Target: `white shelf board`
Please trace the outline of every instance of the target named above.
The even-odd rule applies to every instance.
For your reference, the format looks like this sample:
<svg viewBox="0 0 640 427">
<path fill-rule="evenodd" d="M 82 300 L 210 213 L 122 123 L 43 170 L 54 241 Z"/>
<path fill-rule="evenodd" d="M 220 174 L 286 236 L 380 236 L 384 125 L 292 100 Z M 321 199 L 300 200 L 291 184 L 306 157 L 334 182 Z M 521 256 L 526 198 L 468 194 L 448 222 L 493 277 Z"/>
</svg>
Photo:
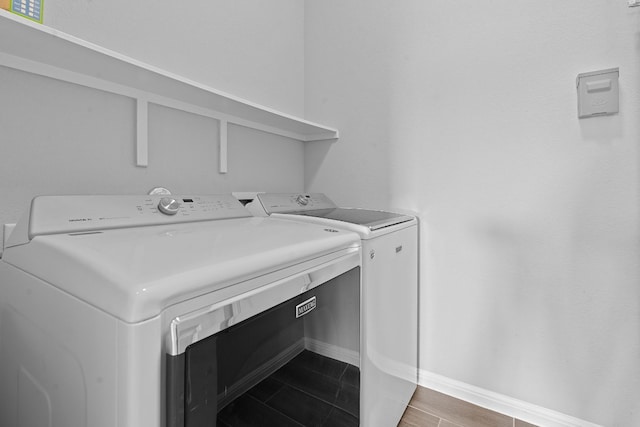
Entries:
<svg viewBox="0 0 640 427">
<path fill-rule="evenodd" d="M 179 109 L 302 141 L 314 141 L 338 138 L 338 131 L 237 97 L 144 63 L 56 30 L 19 17 L 0 9 L 0 65 L 75 83 Z"/>
</svg>

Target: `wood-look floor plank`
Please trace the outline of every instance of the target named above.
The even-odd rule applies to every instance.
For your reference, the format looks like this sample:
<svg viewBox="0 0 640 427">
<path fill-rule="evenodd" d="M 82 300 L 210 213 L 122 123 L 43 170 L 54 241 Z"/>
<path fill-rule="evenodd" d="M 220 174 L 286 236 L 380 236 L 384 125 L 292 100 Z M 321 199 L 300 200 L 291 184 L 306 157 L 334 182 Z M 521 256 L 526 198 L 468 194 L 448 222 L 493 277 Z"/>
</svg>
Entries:
<svg viewBox="0 0 640 427">
<path fill-rule="evenodd" d="M 456 424 L 455 424 L 443 419 L 441 419 L 439 425 L 438 423 L 438 427 L 463 427 Z"/>
<path fill-rule="evenodd" d="M 452 423 L 467 427 L 513 427 L 514 423 L 513 418 L 446 395 L 423 387 L 418 387 L 410 403 L 410 406 L 436 416 Z"/>
<path fill-rule="evenodd" d="M 539 427 L 537 426 L 518 419 L 515 419 L 514 422 L 514 427 Z"/>
<path fill-rule="evenodd" d="M 410 406 L 406 410 L 401 420 L 397 427 L 438 427 L 440 419 L 437 417 L 426 413 Z"/>
</svg>

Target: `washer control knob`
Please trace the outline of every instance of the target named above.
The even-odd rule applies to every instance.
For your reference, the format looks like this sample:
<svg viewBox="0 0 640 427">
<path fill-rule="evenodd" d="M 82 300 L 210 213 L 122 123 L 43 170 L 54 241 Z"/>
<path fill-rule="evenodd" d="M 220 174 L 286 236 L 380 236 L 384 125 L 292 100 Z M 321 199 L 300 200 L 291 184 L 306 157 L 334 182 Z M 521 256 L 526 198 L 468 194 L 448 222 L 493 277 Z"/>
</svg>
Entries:
<svg viewBox="0 0 640 427">
<path fill-rule="evenodd" d="M 299 205 L 304 206 L 308 205 L 309 201 L 309 199 L 303 195 L 298 195 L 296 199 L 296 201 Z"/>
<path fill-rule="evenodd" d="M 178 212 L 180 205 L 178 201 L 172 198 L 168 197 L 163 197 L 160 201 L 158 205 L 158 209 L 164 214 L 169 215 L 174 215 Z"/>
</svg>

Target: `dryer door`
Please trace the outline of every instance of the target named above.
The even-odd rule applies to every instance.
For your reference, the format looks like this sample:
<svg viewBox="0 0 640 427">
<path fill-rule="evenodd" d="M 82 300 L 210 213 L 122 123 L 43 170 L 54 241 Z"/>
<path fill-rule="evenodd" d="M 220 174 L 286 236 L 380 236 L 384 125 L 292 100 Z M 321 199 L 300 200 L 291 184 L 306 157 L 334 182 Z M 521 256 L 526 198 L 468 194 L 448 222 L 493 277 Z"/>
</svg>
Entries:
<svg viewBox="0 0 640 427">
<path fill-rule="evenodd" d="M 187 348 L 185 352 L 180 355 L 167 357 L 167 426 L 178 427 L 216 426 L 217 410 L 218 365 L 217 360 L 217 336 L 213 335 Z"/>
<path fill-rule="evenodd" d="M 357 427 L 359 422 L 360 385 L 359 364 L 360 345 L 359 320 L 360 269 L 356 267 L 333 279 L 250 318 L 188 346 L 183 353 L 176 355 L 166 354 L 167 427 L 263 426 L 267 425 L 282 426 L 318 425 L 317 420 L 327 420 L 331 426 L 334 419 L 342 420 L 341 425 Z M 263 395 L 268 388 L 271 397 Z M 310 401 L 313 408 L 307 411 Z"/>
</svg>

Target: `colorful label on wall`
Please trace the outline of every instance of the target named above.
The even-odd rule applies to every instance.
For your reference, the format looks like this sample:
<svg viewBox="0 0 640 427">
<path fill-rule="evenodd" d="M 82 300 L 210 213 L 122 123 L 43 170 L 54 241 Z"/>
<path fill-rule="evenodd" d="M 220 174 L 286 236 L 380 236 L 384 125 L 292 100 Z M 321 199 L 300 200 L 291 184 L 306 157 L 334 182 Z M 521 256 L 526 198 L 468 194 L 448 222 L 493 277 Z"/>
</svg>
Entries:
<svg viewBox="0 0 640 427">
<path fill-rule="evenodd" d="M 16 14 L 20 15 L 37 22 L 42 23 L 43 13 L 43 0 L 11 0 L 11 11 Z"/>
</svg>

